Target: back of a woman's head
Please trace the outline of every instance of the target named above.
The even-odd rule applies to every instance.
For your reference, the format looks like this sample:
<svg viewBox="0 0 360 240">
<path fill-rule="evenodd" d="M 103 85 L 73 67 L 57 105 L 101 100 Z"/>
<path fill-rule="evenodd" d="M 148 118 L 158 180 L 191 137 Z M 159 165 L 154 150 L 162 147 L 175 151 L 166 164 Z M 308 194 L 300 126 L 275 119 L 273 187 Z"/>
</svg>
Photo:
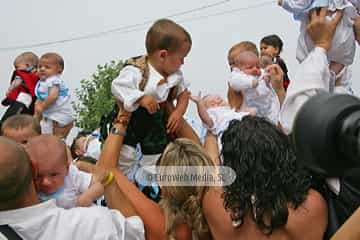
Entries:
<svg viewBox="0 0 360 240">
<path fill-rule="evenodd" d="M 307 192 L 310 187 L 310 179 L 297 163 L 296 158 L 288 137 L 284 134 L 274 125 L 265 119 L 258 117 L 247 116 L 240 121 L 232 121 L 222 137 L 222 154 L 224 161 L 224 165 L 232 168 L 236 173 L 236 180 L 232 185 L 225 187 L 224 198 L 225 209 L 230 210 L 234 225 L 241 225 L 244 217 L 248 215 L 252 217 L 261 230 L 265 233 L 269 234 L 275 229 L 285 225 L 287 221 L 288 213 L 288 204 L 296 208 L 305 200 Z"/>
<path fill-rule="evenodd" d="M 163 186 L 162 191 L 163 195 L 160 204 L 164 210 L 166 221 L 166 227 L 168 236 L 171 236 L 175 226 L 179 223 L 188 223 L 195 233 L 199 233 L 200 234 L 207 231 L 207 225 L 202 214 L 202 200 L 208 188 L 207 186 L 197 184 L 196 182 L 193 182 L 192 186 L 179 186 L 182 185 Z M 187 139 L 182 139 L 180 138 L 171 143 L 167 146 L 158 162 L 158 166 L 162 169 L 167 176 L 183 176 L 191 174 L 197 175 L 202 174 L 203 167 L 208 167 L 213 166 L 213 163 L 207 155 L 202 147 Z"/>
</svg>

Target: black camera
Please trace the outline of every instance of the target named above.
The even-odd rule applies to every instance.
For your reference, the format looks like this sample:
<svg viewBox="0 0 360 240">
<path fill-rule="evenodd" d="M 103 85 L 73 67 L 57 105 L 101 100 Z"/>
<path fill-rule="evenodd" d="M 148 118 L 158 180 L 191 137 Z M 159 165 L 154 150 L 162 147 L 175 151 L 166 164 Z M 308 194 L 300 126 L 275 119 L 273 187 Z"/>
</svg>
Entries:
<svg viewBox="0 0 360 240">
<path fill-rule="evenodd" d="M 360 167 L 360 99 L 354 96 L 343 94 L 332 94 L 323 92 L 311 98 L 302 106 L 297 115 L 293 126 L 292 139 L 294 140 L 298 159 L 308 167 L 313 173 L 327 177 L 332 177 L 341 176 L 347 170 Z"/>
</svg>

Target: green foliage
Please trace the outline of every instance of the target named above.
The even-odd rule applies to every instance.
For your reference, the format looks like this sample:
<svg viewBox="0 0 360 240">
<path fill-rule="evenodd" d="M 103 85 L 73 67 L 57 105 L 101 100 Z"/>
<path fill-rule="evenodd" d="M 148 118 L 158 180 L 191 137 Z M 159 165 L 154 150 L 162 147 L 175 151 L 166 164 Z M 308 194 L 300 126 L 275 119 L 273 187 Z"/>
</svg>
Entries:
<svg viewBox="0 0 360 240">
<path fill-rule="evenodd" d="M 114 99 L 111 93 L 111 84 L 112 80 L 116 78 L 123 66 L 123 61 L 112 61 L 103 66 L 99 65 L 97 67 L 97 71 L 89 79 L 85 79 L 81 80 L 81 87 L 75 90 L 75 93 L 78 100 L 77 102 L 73 102 L 73 107 L 76 113 L 76 125 L 81 128 L 86 129 L 93 130 L 99 127 L 99 123 L 102 115 L 109 113 L 112 109 L 114 105 Z"/>
</svg>

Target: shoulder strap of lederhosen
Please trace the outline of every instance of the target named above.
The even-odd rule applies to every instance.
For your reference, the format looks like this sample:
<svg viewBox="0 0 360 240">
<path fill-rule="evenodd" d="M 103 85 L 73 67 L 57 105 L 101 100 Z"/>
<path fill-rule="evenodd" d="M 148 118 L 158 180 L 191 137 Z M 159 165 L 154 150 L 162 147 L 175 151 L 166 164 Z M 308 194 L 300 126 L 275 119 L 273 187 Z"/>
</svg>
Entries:
<svg viewBox="0 0 360 240">
<path fill-rule="evenodd" d="M 139 56 L 128 59 L 125 63 L 124 66 L 131 65 L 136 67 L 139 68 L 142 74 L 142 79 L 139 85 L 139 89 L 142 91 L 144 90 L 146 85 L 148 81 L 149 75 L 149 68 L 147 62 L 147 56 L 145 55 L 141 56 Z"/>
</svg>

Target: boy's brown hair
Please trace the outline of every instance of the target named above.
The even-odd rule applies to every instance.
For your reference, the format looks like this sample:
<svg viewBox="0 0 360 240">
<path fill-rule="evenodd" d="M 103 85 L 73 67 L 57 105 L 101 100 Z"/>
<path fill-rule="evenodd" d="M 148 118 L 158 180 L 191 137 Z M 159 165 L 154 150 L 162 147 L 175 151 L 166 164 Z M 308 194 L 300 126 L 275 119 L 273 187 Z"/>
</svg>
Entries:
<svg viewBox="0 0 360 240">
<path fill-rule="evenodd" d="M 254 42 L 247 41 L 243 41 L 239 43 L 232 46 L 228 52 L 228 64 L 231 66 L 235 64 L 235 57 L 240 53 L 245 51 L 249 51 L 252 52 L 258 56 L 259 56 L 259 53 L 256 44 L 252 43 Z"/>
<path fill-rule="evenodd" d="M 50 53 L 46 53 L 42 55 L 40 59 L 42 58 L 47 59 L 54 59 L 59 66 L 63 69 L 64 69 L 64 61 L 62 57 L 58 54 L 53 52 L 48 52 Z"/>
<path fill-rule="evenodd" d="M 151 26 L 146 35 L 146 41 L 145 45 L 146 45 L 147 54 L 150 55 L 159 50 L 167 50 L 171 52 L 175 52 L 181 47 L 184 42 L 188 42 L 191 44 L 192 42 L 190 34 L 181 26 L 171 20 L 167 19 L 158 20 Z"/>
<path fill-rule="evenodd" d="M 29 66 L 27 67 L 37 66 L 38 64 L 39 59 L 37 55 L 32 52 L 28 51 L 30 52 L 24 52 L 19 55 L 15 58 L 14 63 L 13 63 L 15 67 L 20 63 L 22 62 Z"/>
<path fill-rule="evenodd" d="M 14 115 L 10 117 L 4 121 L 1 127 L 1 134 L 3 135 L 7 128 L 8 129 L 15 129 L 15 130 L 19 129 L 23 129 L 29 127 L 31 127 L 34 131 L 40 135 L 41 133 L 41 127 L 38 121 L 33 116 L 25 114 L 17 114 L 19 115 Z"/>
</svg>

